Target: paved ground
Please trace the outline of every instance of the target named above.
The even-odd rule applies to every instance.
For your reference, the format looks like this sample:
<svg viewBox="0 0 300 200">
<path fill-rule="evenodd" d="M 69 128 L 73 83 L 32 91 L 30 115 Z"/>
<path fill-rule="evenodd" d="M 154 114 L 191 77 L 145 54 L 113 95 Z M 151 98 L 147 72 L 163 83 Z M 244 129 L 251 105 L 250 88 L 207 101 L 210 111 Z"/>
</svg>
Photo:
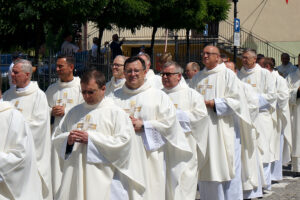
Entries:
<svg viewBox="0 0 300 200">
<path fill-rule="evenodd" d="M 259 199 L 268 200 L 300 200 L 300 173 L 297 173 L 291 172 L 290 166 L 283 168 L 283 180 L 276 183 L 272 184 L 272 190 L 270 191 L 266 191 L 264 194 L 263 198 L 257 199 L 251 199 L 254 200 L 261 200 Z M 198 200 L 199 198 L 199 192 L 197 198 Z"/>
<path fill-rule="evenodd" d="M 272 184 L 272 191 L 266 191 L 263 198 L 261 199 L 270 200 L 300 200 L 300 173 L 294 173 L 290 171 L 290 166 L 288 167 L 284 167 L 283 172 L 283 180 L 276 183 Z"/>
</svg>

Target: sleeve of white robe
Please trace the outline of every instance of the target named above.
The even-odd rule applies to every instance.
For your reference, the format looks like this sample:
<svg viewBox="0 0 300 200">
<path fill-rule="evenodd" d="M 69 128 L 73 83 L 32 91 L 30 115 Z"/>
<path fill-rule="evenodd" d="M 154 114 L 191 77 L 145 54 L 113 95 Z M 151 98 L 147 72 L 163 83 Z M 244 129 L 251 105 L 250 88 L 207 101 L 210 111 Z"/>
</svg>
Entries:
<svg viewBox="0 0 300 200">
<path fill-rule="evenodd" d="M 95 156 L 103 157 L 109 162 L 116 166 L 123 166 L 128 164 L 127 162 L 129 158 L 130 154 L 131 148 L 132 127 L 131 122 L 127 115 L 123 111 L 119 111 L 114 114 L 115 119 L 111 119 L 114 123 L 112 127 L 106 127 L 106 133 L 98 133 L 94 132 L 91 134 L 89 134 L 89 139 L 93 142 L 93 146 L 90 146 L 88 143 L 88 152 L 87 159 L 92 161 L 92 157 Z M 97 148 L 98 152 L 92 151 L 94 145 Z"/>
<path fill-rule="evenodd" d="M 35 105 L 30 119 L 27 121 L 33 136 L 37 162 L 39 171 L 40 174 L 48 188 L 46 189 L 51 190 L 51 169 L 50 171 L 51 165 L 51 135 L 50 122 L 49 109 L 46 96 L 42 91 L 39 91 L 35 101 Z"/>
<path fill-rule="evenodd" d="M 183 131 L 182 131 L 179 123 L 176 117 L 176 109 L 174 105 L 171 101 L 167 94 L 160 92 L 162 93 L 160 101 L 161 102 L 160 106 L 156 111 L 156 119 L 152 119 L 143 122 L 149 123 L 153 129 L 159 133 L 171 144 L 176 147 L 187 152 L 190 152 L 190 149 L 184 136 L 178 134 L 183 134 Z"/>
<path fill-rule="evenodd" d="M 227 84 L 226 82 L 227 87 L 227 91 L 224 97 L 219 97 L 223 99 L 221 100 L 227 103 L 225 104 L 230 107 L 232 111 L 232 114 L 236 114 L 239 118 L 249 124 L 252 124 L 249 112 L 249 110 L 247 107 L 247 102 L 246 97 L 244 93 L 244 89 L 241 84 L 240 81 L 234 73 L 228 69 L 226 73 L 225 73 Z"/>
<path fill-rule="evenodd" d="M 266 85 L 265 90 L 261 95 L 269 104 L 275 111 L 276 107 L 276 102 L 277 98 L 276 91 L 276 81 L 274 77 L 267 71 L 268 75 L 264 76 L 266 77 L 265 83 Z"/>
<path fill-rule="evenodd" d="M 25 124 L 23 116 L 17 111 L 13 110 L 10 118 L 6 121 L 9 133 L 3 142 L 4 146 L 0 145 L 0 176 L 7 186 L 13 194 L 12 194 L 14 199 L 41 199 L 42 197 L 40 179 L 37 173 L 37 168 L 35 161 L 35 156 L 34 151 L 32 146 L 33 141 L 28 126 Z M 0 189 L 1 193 L 4 190 Z M 22 182 L 20 185 L 20 181 Z"/>
</svg>

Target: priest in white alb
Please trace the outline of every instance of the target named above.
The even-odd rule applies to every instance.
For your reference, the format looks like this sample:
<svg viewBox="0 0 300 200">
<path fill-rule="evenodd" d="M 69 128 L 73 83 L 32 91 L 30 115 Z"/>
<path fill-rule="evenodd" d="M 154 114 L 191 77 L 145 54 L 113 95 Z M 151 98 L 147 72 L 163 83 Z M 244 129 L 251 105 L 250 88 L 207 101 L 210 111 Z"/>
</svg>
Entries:
<svg viewBox="0 0 300 200">
<path fill-rule="evenodd" d="M 151 64 L 151 60 L 150 56 L 146 53 L 142 53 L 142 54 L 137 55 L 144 60 L 146 65 L 146 75 L 145 79 L 147 80 L 150 85 L 157 89 L 162 89 L 163 87 L 161 78 L 158 74 L 157 76 L 151 68 L 150 70 Z"/>
<path fill-rule="evenodd" d="M 145 80 L 146 72 L 146 66 L 144 60 L 136 56 L 126 59 L 124 70 L 126 81 L 123 87 L 114 93 L 114 97 L 117 104 L 122 108 L 127 111 L 134 127 L 136 134 L 135 136 L 139 144 L 138 150 L 142 159 L 144 176 L 146 184 L 146 190 L 144 196 L 144 200 L 163 199 L 173 195 L 168 193 L 172 191 L 168 188 L 175 188 L 180 184 L 182 172 L 186 167 L 188 162 L 192 157 L 192 153 L 185 136 L 176 117 L 176 108 L 169 98 L 164 92 L 153 87 Z"/>
<path fill-rule="evenodd" d="M 275 64 L 275 59 L 266 57 L 262 67 L 270 71 L 274 78 L 276 82 L 277 106 L 276 110 L 277 114 L 277 132 L 273 138 L 272 144 L 275 151 L 275 157 L 276 161 L 272 162 L 271 169 L 271 177 L 272 181 L 278 181 L 282 180 L 282 165 L 288 164 L 291 160 L 292 141 L 291 124 L 290 118 L 289 99 L 289 89 L 286 80 L 281 76 L 280 76 L 278 72 L 274 70 Z"/>
<path fill-rule="evenodd" d="M 236 151 L 236 158 L 240 154 L 241 161 L 236 159 L 236 174 L 241 173 L 242 186 L 243 190 L 242 199 L 251 199 L 261 197 L 263 196 L 262 183 L 264 183 L 263 174 L 263 166 L 261 160 L 259 156 L 259 150 L 257 144 L 257 139 L 259 136 L 256 130 L 257 118 L 259 110 L 259 100 L 257 95 L 255 91 L 252 86 L 239 80 L 239 84 L 242 90 L 240 93 L 245 95 L 246 101 L 247 106 L 250 119 L 250 123 L 240 119 L 235 114 L 234 119 L 234 126 L 236 134 L 236 148 L 240 147 L 240 151 Z M 225 63 L 226 67 L 232 70 L 236 75 L 237 71 L 234 62 L 227 61 Z"/>
<path fill-rule="evenodd" d="M 37 82 L 31 81 L 32 69 L 31 62 L 26 60 L 21 59 L 15 62 L 12 72 L 12 77 L 13 83 L 17 86 L 10 89 L 3 94 L 3 98 L 5 101 L 9 101 L 13 104 L 15 108 L 21 112 L 29 126 L 32 133 L 36 155 L 36 160 L 38 168 L 38 171 L 42 185 L 42 189 L 43 199 L 52 199 L 51 169 L 51 165 L 50 161 L 51 157 L 51 144 L 50 121 L 49 109 L 46 96 L 44 92 L 39 89 Z"/>
<path fill-rule="evenodd" d="M 166 92 L 174 104 L 177 110 L 177 118 L 184 132 L 190 146 L 193 152 L 193 158 L 189 162 L 187 168 L 183 172 L 180 179 L 181 179 L 180 184 L 175 188 L 171 188 L 173 196 L 169 196 L 168 199 L 176 199 L 195 200 L 197 188 L 199 171 L 204 164 L 205 163 L 208 132 L 207 127 L 207 110 L 202 96 L 196 91 L 188 87 L 187 85 L 180 84 L 179 85 L 183 70 L 176 62 L 170 61 L 163 66 L 161 74 L 164 87 L 163 91 Z"/>
<path fill-rule="evenodd" d="M 226 68 L 224 63 L 219 64 L 220 55 L 219 48 L 209 45 L 204 48 L 202 57 L 205 68 L 194 76 L 190 85 L 191 88 L 193 88 L 203 95 L 208 112 L 208 140 L 206 153 L 208 158 L 207 159 L 199 173 L 200 183 L 199 181 L 200 198 L 205 200 L 208 199 L 239 199 L 239 194 L 229 189 L 229 185 L 233 184 L 232 181 L 235 177 L 235 144 L 234 115 L 237 115 L 243 119 L 244 119 L 243 113 L 241 111 L 245 109 L 244 104 L 240 103 L 242 101 L 239 90 L 238 80 L 235 74 L 230 70 Z M 237 180 L 237 184 L 241 184 L 241 180 Z M 232 187 L 238 187 L 237 185 Z"/>
<path fill-rule="evenodd" d="M 0 72 L 0 118 L 1 124 L 0 126 L 1 130 L 0 137 L 0 199 L 5 199 L 18 200 L 27 199 L 38 200 L 42 199 L 41 181 L 38 174 L 35 154 L 33 140 L 30 130 L 21 113 L 15 109 L 13 105 L 8 102 L 2 100 L 2 95 L 1 88 L 2 84 Z"/>
<path fill-rule="evenodd" d="M 300 172 L 300 74 L 299 65 L 298 68 L 295 72 L 288 75 L 286 79 L 288 83 L 290 98 L 289 102 L 291 115 L 292 133 L 292 152 L 291 156 L 292 162 L 292 171 L 295 172 Z"/>
<path fill-rule="evenodd" d="M 73 76 L 74 65 L 75 63 L 75 58 L 64 55 L 59 55 L 56 62 L 56 72 L 59 78 L 57 82 L 49 86 L 45 93 L 46 94 L 51 115 L 54 119 L 54 122 L 51 127 L 51 131 L 52 135 L 64 116 L 67 114 L 70 109 L 79 104 L 83 102 L 83 98 L 81 93 L 80 84 L 80 78 Z M 60 186 L 61 170 L 59 152 L 55 152 L 56 148 L 52 147 L 51 160 L 53 195 L 57 192 Z"/>
<path fill-rule="evenodd" d="M 74 200 L 90 200 L 92 199 L 117 200 L 141 199 L 145 190 L 143 174 L 141 168 L 141 164 L 136 145 L 137 145 L 134 135 L 134 130 L 128 115 L 120 108 L 114 104 L 113 100 L 109 97 L 104 97 L 105 91 L 105 77 L 100 71 L 94 70 L 89 70 L 82 75 L 81 80 L 81 85 L 83 97 L 85 102 L 76 106 L 70 110 L 59 127 L 56 130 L 53 140 L 56 147 L 59 147 L 63 161 L 63 175 L 61 181 L 61 185 L 54 199 Z"/>
<path fill-rule="evenodd" d="M 251 85 L 255 90 L 258 96 L 259 100 L 259 113 L 257 117 L 258 125 L 257 123 L 256 129 L 259 135 L 258 140 L 258 145 L 262 157 L 262 161 L 264 166 L 264 175 L 265 183 L 264 187 L 269 190 L 271 189 L 271 162 L 273 162 L 277 159 L 275 157 L 276 151 L 272 144 L 273 138 L 277 132 L 276 129 L 277 124 L 276 107 L 276 101 L 277 97 L 276 95 L 275 80 L 269 71 L 263 68 L 256 63 L 256 51 L 251 49 L 247 49 L 243 52 L 242 59 L 243 66 L 238 73 L 238 77 L 243 81 Z"/>
<path fill-rule="evenodd" d="M 124 72 L 124 63 L 126 59 L 126 57 L 122 55 L 119 55 L 115 57 L 111 66 L 112 74 L 113 75 L 110 81 L 106 83 L 106 90 L 105 94 L 106 96 L 110 95 L 116 90 L 120 88 L 124 85 L 125 81 L 124 75 L 123 70 Z"/>
</svg>

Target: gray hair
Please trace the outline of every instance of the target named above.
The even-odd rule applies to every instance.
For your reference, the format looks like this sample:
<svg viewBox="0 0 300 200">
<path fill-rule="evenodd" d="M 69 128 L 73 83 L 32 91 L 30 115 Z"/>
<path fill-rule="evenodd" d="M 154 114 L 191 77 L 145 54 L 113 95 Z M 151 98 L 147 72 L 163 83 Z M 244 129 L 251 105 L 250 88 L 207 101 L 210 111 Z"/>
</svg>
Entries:
<svg viewBox="0 0 300 200">
<path fill-rule="evenodd" d="M 169 61 L 167 62 L 163 65 L 163 69 L 164 69 L 170 66 L 174 66 L 175 68 L 175 72 L 181 74 L 183 73 L 183 69 L 177 62 L 173 61 Z"/>
<path fill-rule="evenodd" d="M 30 61 L 28 60 L 22 59 L 17 60 L 14 64 L 14 65 L 18 65 L 17 64 L 21 63 L 21 68 L 23 72 L 28 72 L 29 74 L 29 80 L 31 79 L 32 73 L 32 65 Z"/>
<path fill-rule="evenodd" d="M 243 53 L 243 54 L 246 53 L 250 52 L 254 57 L 257 57 L 257 54 L 255 49 L 248 48 L 244 50 Z"/>
<path fill-rule="evenodd" d="M 116 59 L 117 58 L 121 58 L 125 64 L 126 58 L 126 57 L 122 55 L 118 55 L 114 58 Z"/>
<path fill-rule="evenodd" d="M 144 64 L 149 65 L 151 63 L 151 59 L 149 55 L 150 54 L 144 53 L 142 53 L 138 55 L 139 57 L 144 56 L 146 57 L 146 63 Z"/>
<path fill-rule="evenodd" d="M 191 64 L 192 69 L 195 70 L 200 71 L 200 67 L 198 63 L 196 62 L 189 62 L 187 65 Z"/>
</svg>

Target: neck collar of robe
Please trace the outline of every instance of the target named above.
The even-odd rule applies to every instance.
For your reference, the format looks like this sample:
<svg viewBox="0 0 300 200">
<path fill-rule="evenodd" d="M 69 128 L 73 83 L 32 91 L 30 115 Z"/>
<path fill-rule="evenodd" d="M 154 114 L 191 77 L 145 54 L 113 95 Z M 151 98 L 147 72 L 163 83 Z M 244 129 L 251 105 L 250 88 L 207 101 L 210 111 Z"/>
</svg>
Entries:
<svg viewBox="0 0 300 200">
<path fill-rule="evenodd" d="M 152 69 L 149 69 L 145 77 L 145 79 L 149 79 L 150 77 L 155 76 L 155 74 Z"/>
<path fill-rule="evenodd" d="M 203 70 L 203 74 L 211 74 L 216 73 L 225 69 L 226 67 L 224 63 L 220 63 L 222 64 L 219 64 L 214 68 L 210 70 L 209 70 L 205 67 Z"/>
<path fill-rule="evenodd" d="M 257 63 L 254 68 L 250 69 L 249 69 L 244 66 L 242 67 L 240 71 L 245 74 L 251 74 L 261 69 L 261 68 Z"/>
<path fill-rule="evenodd" d="M 10 102 L 4 101 L 0 101 L 0 112 L 2 112 L 10 109 L 13 108 L 12 104 Z"/>
<path fill-rule="evenodd" d="M 23 89 L 21 90 L 16 89 L 15 92 L 17 96 L 26 96 L 33 93 L 39 89 L 38 85 L 36 81 L 32 81 L 28 84 L 29 85 L 25 87 L 23 91 Z"/>
<path fill-rule="evenodd" d="M 80 78 L 78 77 L 73 77 L 73 80 L 68 82 L 61 82 L 61 80 L 58 81 L 59 86 L 62 88 L 69 88 L 73 87 L 80 86 Z"/>
<path fill-rule="evenodd" d="M 112 77 L 111 82 L 114 88 L 118 88 L 122 86 L 125 82 L 125 78 L 119 79 L 115 79 L 115 77 Z"/>
<path fill-rule="evenodd" d="M 279 71 L 272 70 L 274 71 L 270 72 L 276 76 L 280 76 L 278 72 Z"/>
<path fill-rule="evenodd" d="M 88 109 L 92 109 L 90 110 L 94 109 L 101 108 L 101 107 L 110 105 L 111 106 L 115 106 L 114 101 L 113 102 L 112 98 L 108 97 L 104 97 L 100 102 L 96 104 L 90 105 L 85 102 L 83 104 L 84 107 Z"/>
<path fill-rule="evenodd" d="M 122 89 L 125 93 L 133 95 L 140 93 L 150 88 L 151 86 L 146 80 L 143 85 L 140 87 L 136 89 L 129 89 L 126 85 L 125 83 Z"/>
<path fill-rule="evenodd" d="M 163 88 L 163 91 L 168 94 L 171 93 L 173 93 L 187 88 L 189 87 L 185 84 L 180 84 L 180 81 L 176 86 L 170 89 Z"/>
</svg>

